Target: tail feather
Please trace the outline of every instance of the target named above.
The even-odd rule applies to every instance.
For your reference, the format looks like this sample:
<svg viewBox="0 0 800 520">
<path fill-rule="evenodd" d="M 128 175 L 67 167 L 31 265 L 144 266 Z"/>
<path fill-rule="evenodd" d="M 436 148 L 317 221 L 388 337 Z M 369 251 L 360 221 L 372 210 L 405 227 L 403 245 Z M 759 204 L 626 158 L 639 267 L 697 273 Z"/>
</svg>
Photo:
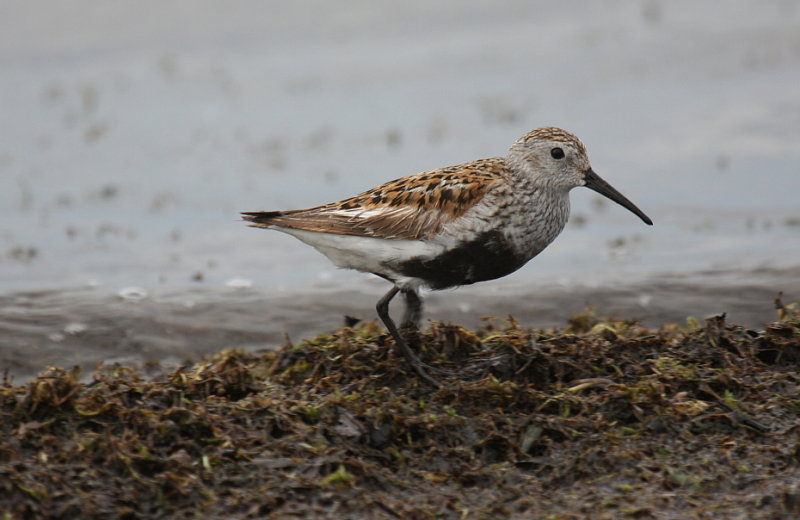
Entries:
<svg viewBox="0 0 800 520">
<path fill-rule="evenodd" d="M 249 222 L 251 227 L 267 228 L 271 226 L 271 221 L 276 218 L 283 216 L 287 212 L 279 211 L 261 211 L 259 212 L 243 212 L 241 213 L 243 220 Z"/>
</svg>

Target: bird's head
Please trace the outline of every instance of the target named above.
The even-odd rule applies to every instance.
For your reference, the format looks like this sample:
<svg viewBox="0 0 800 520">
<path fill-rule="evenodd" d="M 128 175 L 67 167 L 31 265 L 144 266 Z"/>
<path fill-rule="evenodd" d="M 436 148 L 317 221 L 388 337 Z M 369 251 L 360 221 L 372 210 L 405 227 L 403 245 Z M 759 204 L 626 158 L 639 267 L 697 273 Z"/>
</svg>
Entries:
<svg viewBox="0 0 800 520">
<path fill-rule="evenodd" d="M 525 176 L 539 186 L 550 189 L 568 191 L 575 187 L 585 186 L 601 194 L 631 211 L 647 224 L 652 226 L 652 220 L 628 199 L 595 173 L 591 167 L 585 147 L 577 137 L 567 131 L 553 127 L 545 127 L 530 131 L 519 139 L 509 150 L 507 161 L 511 168 Z"/>
</svg>

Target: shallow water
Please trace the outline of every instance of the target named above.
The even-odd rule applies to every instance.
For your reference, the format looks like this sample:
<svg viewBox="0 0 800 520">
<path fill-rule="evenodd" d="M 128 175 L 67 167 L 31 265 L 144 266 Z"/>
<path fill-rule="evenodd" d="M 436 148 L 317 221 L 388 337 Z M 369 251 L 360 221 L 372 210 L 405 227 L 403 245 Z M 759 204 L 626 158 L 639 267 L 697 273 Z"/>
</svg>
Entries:
<svg viewBox="0 0 800 520">
<path fill-rule="evenodd" d="M 654 218 L 654 228 L 588 190 L 574 190 L 572 222 L 551 247 L 509 279 L 429 297 L 432 316 L 467 323 L 483 314 L 531 313 L 531 324 L 554 324 L 585 305 L 657 319 L 737 309 L 754 322 L 770 319 L 770 300 L 780 289 L 797 301 L 800 259 L 800 30 L 800 12 L 795 2 L 728 2 L 724 13 L 713 2 L 574 3 L 544 7 L 527 2 L 407 2 L 387 8 L 364 2 L 306 4 L 239 2 L 221 11 L 213 1 L 143 10 L 134 2 L 116 3 L 85 17 L 90 5 L 17 3 L 0 6 L 0 105 L 0 281 L 3 365 L 22 375 L 45 363 L 110 359 L 180 359 L 226 344 L 273 345 L 286 330 L 296 338 L 338 324 L 343 301 L 351 313 L 371 319 L 373 302 L 386 287 L 361 274 L 337 271 L 320 255 L 287 236 L 244 227 L 237 211 L 302 207 L 337 200 L 401 175 L 503 153 L 517 137 L 535 126 L 556 125 L 573 131 L 587 143 L 594 169 Z M 644 295 L 672 306 L 658 312 L 625 304 Z M 133 286 L 147 294 L 138 302 L 121 299 L 117 294 Z M 175 311 L 196 298 L 208 307 Z"/>
</svg>

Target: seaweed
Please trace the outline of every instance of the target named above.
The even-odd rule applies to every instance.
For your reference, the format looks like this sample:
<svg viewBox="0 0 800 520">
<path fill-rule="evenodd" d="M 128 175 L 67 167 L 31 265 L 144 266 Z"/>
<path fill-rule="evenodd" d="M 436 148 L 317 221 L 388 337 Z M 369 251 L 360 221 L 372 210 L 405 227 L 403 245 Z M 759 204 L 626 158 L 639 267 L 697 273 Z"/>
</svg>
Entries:
<svg viewBox="0 0 800 520">
<path fill-rule="evenodd" d="M 438 322 L 412 339 L 422 360 L 441 371 L 442 388 L 433 390 L 419 379 L 375 323 L 356 324 L 274 351 L 252 352 L 231 348 L 155 380 L 126 367 L 99 367 L 85 383 L 76 369 L 49 368 L 28 384 L 16 386 L 5 377 L 0 393 L 0 510 L 7 519 L 62 518 L 458 518 L 789 518 L 800 515 L 800 393 L 800 311 L 776 300 L 777 320 L 758 331 L 729 323 L 724 315 L 648 329 L 635 320 L 602 319 L 591 311 L 571 317 L 563 330 L 541 330 L 523 327 L 515 320 L 490 319 L 477 331 Z"/>
</svg>

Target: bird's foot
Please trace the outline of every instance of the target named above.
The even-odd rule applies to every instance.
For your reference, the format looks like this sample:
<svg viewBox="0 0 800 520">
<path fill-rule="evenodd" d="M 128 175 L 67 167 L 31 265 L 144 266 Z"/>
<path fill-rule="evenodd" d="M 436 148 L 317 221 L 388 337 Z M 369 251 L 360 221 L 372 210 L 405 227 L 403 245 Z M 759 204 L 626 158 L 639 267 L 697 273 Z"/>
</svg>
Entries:
<svg viewBox="0 0 800 520">
<path fill-rule="evenodd" d="M 421 337 L 418 330 L 413 331 L 403 330 L 400 338 L 393 337 L 396 345 L 404 356 L 414 367 L 417 372 L 422 371 L 434 373 L 447 377 L 455 377 L 458 375 L 455 372 L 436 367 L 423 362 L 409 345 L 420 346 L 421 342 Z M 427 373 L 424 377 L 420 374 L 426 381 L 431 382 Z"/>
<path fill-rule="evenodd" d="M 430 372 L 446 373 L 442 370 L 422 362 L 409 346 L 405 339 L 398 334 L 398 336 L 392 335 L 396 345 L 400 350 L 403 355 L 422 379 L 436 388 L 441 388 L 441 383 L 434 378 L 427 372 Z"/>
</svg>

